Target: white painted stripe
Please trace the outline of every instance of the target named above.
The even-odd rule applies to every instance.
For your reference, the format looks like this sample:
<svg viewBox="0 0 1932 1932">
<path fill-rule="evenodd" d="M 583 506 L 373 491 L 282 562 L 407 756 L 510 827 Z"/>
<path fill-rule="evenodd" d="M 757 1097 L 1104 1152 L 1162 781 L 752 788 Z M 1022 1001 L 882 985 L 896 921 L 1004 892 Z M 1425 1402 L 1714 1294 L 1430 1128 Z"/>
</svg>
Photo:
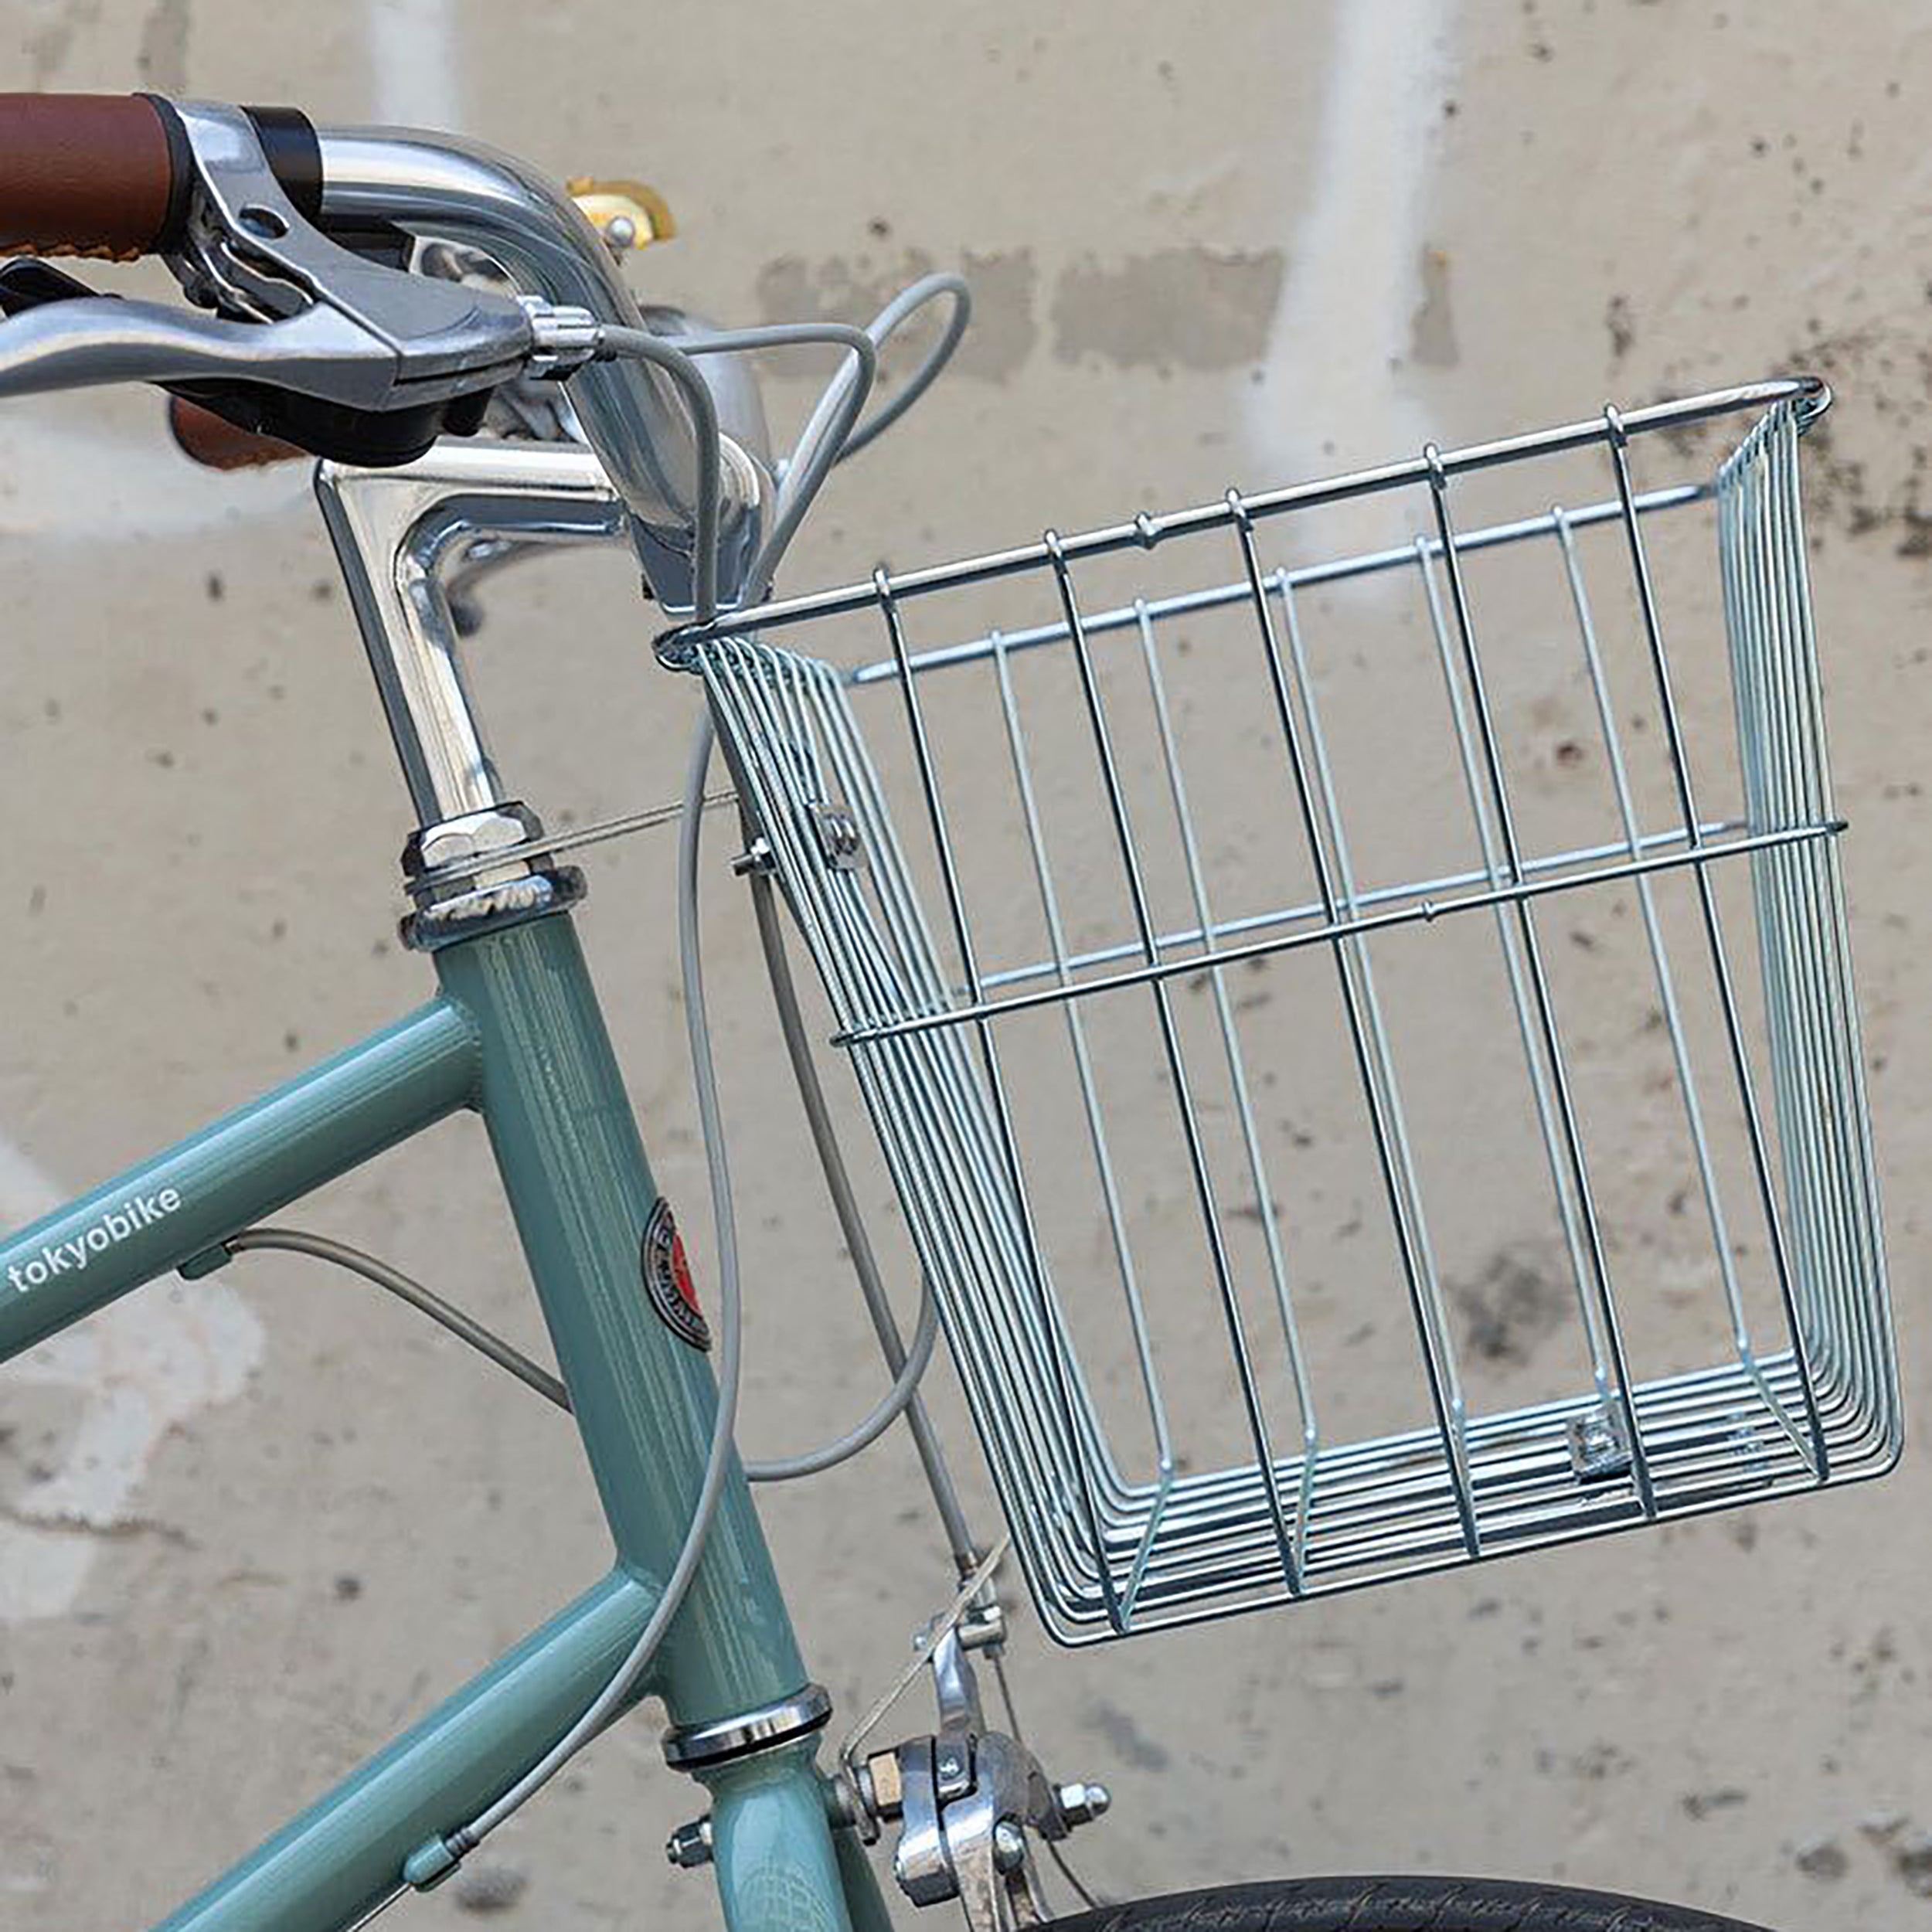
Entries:
<svg viewBox="0 0 1932 1932">
<path fill-rule="evenodd" d="M 366 36 L 376 117 L 383 124 L 455 131 L 464 125 L 456 28 L 456 0 L 363 0 Z"/>
<path fill-rule="evenodd" d="M 0 1227 L 14 1227 L 40 1217 L 60 1205 L 64 1196 L 53 1181 L 25 1151 L 8 1138 L 0 1134 Z"/>
<path fill-rule="evenodd" d="M 0 498 L 0 537 L 28 539 L 38 544 L 83 543 L 92 551 L 125 538 L 193 536 L 217 532 L 229 537 L 243 522 L 313 512 L 309 465 L 298 463 L 227 474 L 200 468 L 179 452 L 165 427 L 162 397 L 148 392 L 138 398 L 131 423 L 119 399 L 107 409 L 76 396 L 19 399 L 0 409 L 0 474 L 21 485 Z"/>
<path fill-rule="evenodd" d="M 156 1450 L 169 1430 L 200 1410 L 234 1398 L 260 1360 L 264 1337 L 258 1321 L 234 1290 L 212 1277 L 193 1283 L 153 1284 L 0 1368 L 0 1376 L 19 1383 L 77 1391 L 81 1413 L 48 1476 L 0 1495 L 0 1624 L 59 1616 L 73 1607 L 94 1562 L 100 1538 L 141 1520 L 134 1499 Z M 0 1134 L 0 1227 L 16 1227 L 58 1206 L 66 1194 L 17 1144 Z"/>
<path fill-rule="evenodd" d="M 1269 407 L 1243 411 L 1267 474 L 1288 478 L 1390 458 L 1417 447 L 1430 432 L 1409 372 L 1391 367 L 1407 353 L 1420 289 L 1429 178 L 1449 56 L 1450 0 L 1335 0 L 1331 77 L 1311 177 L 1315 193 L 1290 252 L 1287 286 L 1269 349 Z"/>
</svg>

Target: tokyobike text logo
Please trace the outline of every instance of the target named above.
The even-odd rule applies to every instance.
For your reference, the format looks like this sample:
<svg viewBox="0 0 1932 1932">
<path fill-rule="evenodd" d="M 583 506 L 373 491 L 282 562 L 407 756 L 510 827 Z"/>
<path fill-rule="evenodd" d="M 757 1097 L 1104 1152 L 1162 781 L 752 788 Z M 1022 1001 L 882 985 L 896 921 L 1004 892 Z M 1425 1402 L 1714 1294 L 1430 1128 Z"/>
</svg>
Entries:
<svg viewBox="0 0 1932 1932">
<path fill-rule="evenodd" d="M 24 1294 L 62 1274 L 85 1270 L 91 1258 L 177 1211 L 183 1205 L 180 1194 L 170 1186 L 151 1195 L 135 1195 L 117 1208 L 108 1209 L 77 1236 L 42 1248 L 38 1257 L 7 1267 L 8 1279 L 16 1292 Z"/>
</svg>

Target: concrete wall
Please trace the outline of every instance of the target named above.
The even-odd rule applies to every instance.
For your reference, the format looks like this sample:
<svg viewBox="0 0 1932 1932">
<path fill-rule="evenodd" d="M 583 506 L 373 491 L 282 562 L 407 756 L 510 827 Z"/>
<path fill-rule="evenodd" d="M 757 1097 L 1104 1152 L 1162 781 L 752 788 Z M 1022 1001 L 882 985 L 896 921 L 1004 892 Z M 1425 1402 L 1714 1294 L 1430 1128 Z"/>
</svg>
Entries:
<svg viewBox="0 0 1932 1932">
<path fill-rule="evenodd" d="M 1784 369 L 1818 369 L 1841 388 L 1814 495 L 1816 573 L 1909 1397 L 1923 1395 L 1929 1032 L 1921 1017 L 1928 675 L 1925 471 L 1932 5 L 1671 0 L 1372 0 L 1015 9 L 852 0 L 816 6 L 349 0 L 328 9 L 203 0 L 8 0 L 5 85 L 180 91 L 460 128 L 565 172 L 638 172 L 662 187 L 685 234 L 637 266 L 640 287 L 734 320 L 843 312 L 928 264 L 964 266 L 982 310 L 957 371 L 889 442 L 836 480 L 794 558 L 794 586 L 1005 542 L 1412 449 Z M 1680 1896 L 1777 1925 L 1916 1925 L 1914 1836 L 1932 1827 L 1923 1461 L 1885 1485 L 1094 1654 L 1057 1654 L 1023 1624 L 1012 1672 L 1053 1764 L 1112 1783 L 1117 1813 L 1080 1847 L 1093 1881 L 1116 1896 L 1228 1876 L 1346 1868 L 1523 1871 Z M 159 1286 L 0 1378 L 0 1928 L 144 1924 L 536 1620 L 603 1561 L 600 1525 L 566 1430 L 405 1313 L 304 1263 L 260 1257 L 195 1287 Z M 323 537 L 300 478 L 191 474 L 162 445 L 153 398 L 107 394 L 0 410 L 0 914 L 9 937 L 0 1055 L 0 1220 L 19 1219 L 393 1015 L 427 978 L 393 941 L 403 805 Z M 577 556 L 505 580 L 475 658 L 506 767 L 549 816 L 597 817 L 671 796 L 692 694 L 658 675 L 623 562 Z M 714 974 L 744 1172 L 757 1175 L 745 1438 L 760 1452 L 804 1444 L 869 1402 L 877 1380 L 795 1121 L 743 1101 L 777 1066 L 741 914 L 720 890 Z M 577 1928 L 707 1923 L 706 1881 L 666 1872 L 658 1846 L 691 1807 L 641 1720 L 603 1741 L 483 1862 L 496 1872 L 409 1909 L 412 1922 Z M 815 1668 L 848 1710 L 869 1699 L 947 1587 L 907 1449 L 900 1441 L 764 1511 Z M 461 1122 L 328 1192 L 302 1219 L 389 1254 L 534 1348 L 538 1331 L 476 1128 Z M 599 859 L 584 927 L 668 1190 L 701 1201 L 659 838 Z M 938 1396 L 978 1488 L 978 1460 L 949 1385 Z M 810 398 L 798 372 L 773 382 L 781 419 Z"/>
</svg>

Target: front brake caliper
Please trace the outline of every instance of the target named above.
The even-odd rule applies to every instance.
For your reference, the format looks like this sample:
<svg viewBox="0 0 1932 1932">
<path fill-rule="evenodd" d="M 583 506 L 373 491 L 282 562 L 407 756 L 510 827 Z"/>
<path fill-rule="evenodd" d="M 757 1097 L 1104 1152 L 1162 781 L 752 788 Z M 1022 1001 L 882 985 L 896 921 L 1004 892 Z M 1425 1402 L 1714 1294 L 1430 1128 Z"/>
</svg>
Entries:
<svg viewBox="0 0 1932 1932">
<path fill-rule="evenodd" d="M 1105 1811 L 1109 1801 L 1104 1787 L 1091 1784 L 1052 1785 L 1032 1754 L 1014 1737 L 986 1728 L 969 1650 L 998 1648 L 1005 1634 L 996 1606 L 975 1614 L 930 1640 L 930 1661 L 940 1729 L 869 1757 L 855 1779 L 859 1807 L 871 1821 L 897 1821 L 901 1829 L 893 1867 L 901 1889 L 917 1906 L 958 1900 L 970 1932 L 1010 1932 L 1045 1923 L 1047 1913 L 1034 1879 L 1032 1839 L 1057 1840 Z"/>
</svg>

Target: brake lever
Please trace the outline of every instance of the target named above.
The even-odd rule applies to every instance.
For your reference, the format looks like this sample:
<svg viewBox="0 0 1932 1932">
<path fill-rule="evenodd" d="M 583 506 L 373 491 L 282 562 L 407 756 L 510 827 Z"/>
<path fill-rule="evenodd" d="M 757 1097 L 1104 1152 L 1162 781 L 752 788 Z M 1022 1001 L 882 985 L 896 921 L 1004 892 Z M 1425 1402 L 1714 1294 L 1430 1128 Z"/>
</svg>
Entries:
<svg viewBox="0 0 1932 1932">
<path fill-rule="evenodd" d="M 281 435 L 317 453 L 355 461 L 390 464 L 420 455 L 441 432 L 474 430 L 492 390 L 527 369 L 568 366 L 556 344 L 581 337 L 590 318 L 538 300 L 434 280 L 367 259 L 319 233 L 300 213 L 274 175 L 254 123 L 239 109 L 192 102 L 177 107 L 192 163 L 185 241 L 168 262 L 196 310 L 90 293 L 80 284 L 36 289 L 0 330 L 0 396 L 138 380 L 177 388 L 246 428 Z"/>
<path fill-rule="evenodd" d="M 223 316 L 274 332 L 286 321 L 323 313 L 335 326 L 322 333 L 331 349 L 322 367 L 308 376 L 304 393 L 358 407 L 379 410 L 473 393 L 513 376 L 538 347 L 531 306 L 519 298 L 383 265 L 342 246 L 311 226 L 295 206 L 271 168 L 255 123 L 241 110 L 216 103 L 176 103 L 192 162 L 193 176 L 185 246 L 168 260 L 189 298 Z"/>
<path fill-rule="evenodd" d="M 396 352 L 328 306 L 317 304 L 271 323 L 241 323 L 144 300 L 91 294 L 39 304 L 17 313 L 0 330 L 0 396 L 126 382 L 167 384 L 228 381 L 266 384 L 352 409 L 378 411 L 394 405 L 397 384 Z M 498 367 L 479 383 L 447 386 L 434 400 L 463 394 L 466 388 L 493 386 L 510 371 Z"/>
</svg>

